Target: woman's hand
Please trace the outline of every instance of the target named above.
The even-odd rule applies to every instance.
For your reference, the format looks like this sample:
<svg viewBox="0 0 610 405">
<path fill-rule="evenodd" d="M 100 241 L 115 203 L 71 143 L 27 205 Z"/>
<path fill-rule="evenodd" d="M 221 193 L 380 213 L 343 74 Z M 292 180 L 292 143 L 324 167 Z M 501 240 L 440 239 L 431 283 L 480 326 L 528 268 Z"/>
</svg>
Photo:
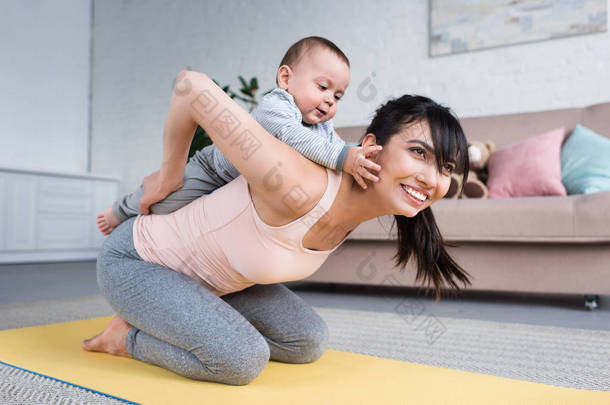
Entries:
<svg viewBox="0 0 610 405">
<path fill-rule="evenodd" d="M 183 176 L 178 177 L 174 175 L 175 179 L 171 179 L 161 175 L 160 171 L 158 170 L 145 177 L 142 181 L 142 184 L 144 192 L 140 200 L 140 211 L 144 214 L 149 214 L 149 207 L 154 204 L 162 200 L 171 193 L 179 189 L 183 186 Z"/>
</svg>

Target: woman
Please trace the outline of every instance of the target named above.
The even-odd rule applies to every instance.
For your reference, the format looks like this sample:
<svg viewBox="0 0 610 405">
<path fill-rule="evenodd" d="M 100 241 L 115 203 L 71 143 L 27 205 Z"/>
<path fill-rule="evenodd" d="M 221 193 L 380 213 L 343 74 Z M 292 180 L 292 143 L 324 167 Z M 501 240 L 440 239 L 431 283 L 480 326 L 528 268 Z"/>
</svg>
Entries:
<svg viewBox="0 0 610 405">
<path fill-rule="evenodd" d="M 374 157 L 380 168 L 377 182 L 362 190 L 352 178 L 317 165 L 268 133 L 204 74 L 186 71 L 179 76 L 164 129 L 164 155 L 158 183 L 162 196 L 177 188 L 183 173 L 189 145 L 197 123 L 205 129 L 218 148 L 242 174 L 236 180 L 168 215 L 143 215 L 122 223 L 108 238 L 98 259 L 98 281 L 101 291 L 118 314 L 101 334 L 82 342 L 85 349 L 129 357 L 160 366 L 190 378 L 234 385 L 249 384 L 271 360 L 293 363 L 310 363 L 323 355 L 329 332 L 323 320 L 298 296 L 279 283 L 309 277 L 346 238 L 359 223 L 378 216 L 394 214 L 398 228 L 398 250 L 396 264 L 403 267 L 411 256 L 416 256 L 418 265 L 417 279 L 434 283 L 437 300 L 444 282 L 459 291 L 455 279 L 469 284 L 467 274 L 447 253 L 429 206 L 447 193 L 452 170 L 468 171 L 467 143 L 459 123 L 447 109 L 422 96 L 403 96 L 380 107 L 361 142 L 364 147 L 383 148 Z"/>
</svg>

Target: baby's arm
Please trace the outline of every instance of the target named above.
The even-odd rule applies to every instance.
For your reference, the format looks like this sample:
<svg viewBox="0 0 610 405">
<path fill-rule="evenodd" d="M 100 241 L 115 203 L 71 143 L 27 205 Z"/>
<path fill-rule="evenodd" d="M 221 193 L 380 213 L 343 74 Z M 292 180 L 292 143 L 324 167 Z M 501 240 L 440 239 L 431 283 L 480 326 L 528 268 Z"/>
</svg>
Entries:
<svg viewBox="0 0 610 405">
<path fill-rule="evenodd" d="M 287 144 L 310 160 L 327 167 L 336 170 L 342 170 L 344 161 L 349 148 L 344 141 L 340 139 L 321 136 L 304 127 L 295 114 L 287 109 L 259 109 L 252 113 L 254 118 L 268 131 L 281 141 Z"/>
<path fill-rule="evenodd" d="M 300 121 L 300 114 L 292 101 L 280 93 L 267 99 L 251 115 L 269 132 L 283 142 L 287 144 L 310 160 L 329 168 L 336 170 L 342 170 L 354 176 L 357 181 L 363 188 L 367 187 L 361 177 L 367 178 L 373 181 L 378 181 L 377 177 L 368 172 L 365 167 L 375 170 L 379 170 L 380 166 L 366 158 L 371 154 L 371 150 L 363 151 L 361 147 L 346 144 L 336 133 L 330 123 L 320 124 L 326 126 L 332 134 L 321 136 L 306 128 Z"/>
</svg>

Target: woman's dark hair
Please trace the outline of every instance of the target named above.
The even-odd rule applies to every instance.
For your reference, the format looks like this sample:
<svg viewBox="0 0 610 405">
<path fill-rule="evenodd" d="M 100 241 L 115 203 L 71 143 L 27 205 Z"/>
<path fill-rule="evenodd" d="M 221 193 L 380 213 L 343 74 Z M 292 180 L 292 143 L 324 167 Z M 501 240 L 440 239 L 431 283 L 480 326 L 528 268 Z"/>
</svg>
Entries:
<svg viewBox="0 0 610 405">
<path fill-rule="evenodd" d="M 467 179 L 469 163 L 467 141 L 460 124 L 449 108 L 440 105 L 426 97 L 414 95 L 406 95 L 389 101 L 378 109 L 366 132 L 375 134 L 377 145 L 384 145 L 392 136 L 397 134 L 407 126 L 421 122 L 428 122 L 434 146 L 436 161 L 439 173 L 446 162 L 455 162 L 455 172 L 464 174 L 463 186 Z M 396 266 L 400 266 L 402 272 L 412 255 L 417 259 L 416 281 L 422 280 L 428 289 L 431 281 L 436 291 L 435 297 L 437 301 L 441 298 L 441 288 L 445 282 L 454 288 L 453 294 L 461 290 L 454 279 L 461 281 L 465 286 L 471 284 L 468 273 L 452 259 L 444 246 L 455 246 L 444 241 L 435 221 L 431 208 L 427 207 L 411 218 L 400 215 L 394 215 L 397 226 L 398 251 L 394 257 Z"/>
</svg>

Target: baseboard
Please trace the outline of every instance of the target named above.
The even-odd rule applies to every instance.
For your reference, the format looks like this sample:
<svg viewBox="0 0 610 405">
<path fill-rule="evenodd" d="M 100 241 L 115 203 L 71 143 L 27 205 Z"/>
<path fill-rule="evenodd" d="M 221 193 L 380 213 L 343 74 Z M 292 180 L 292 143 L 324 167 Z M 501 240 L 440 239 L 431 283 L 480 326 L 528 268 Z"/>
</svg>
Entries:
<svg viewBox="0 0 610 405">
<path fill-rule="evenodd" d="M 82 250 L 60 251 L 33 251 L 11 252 L 0 252 L 0 264 L 36 263 L 45 262 L 83 261 L 92 260 L 96 260 L 100 250 L 98 249 L 86 249 Z"/>
</svg>

